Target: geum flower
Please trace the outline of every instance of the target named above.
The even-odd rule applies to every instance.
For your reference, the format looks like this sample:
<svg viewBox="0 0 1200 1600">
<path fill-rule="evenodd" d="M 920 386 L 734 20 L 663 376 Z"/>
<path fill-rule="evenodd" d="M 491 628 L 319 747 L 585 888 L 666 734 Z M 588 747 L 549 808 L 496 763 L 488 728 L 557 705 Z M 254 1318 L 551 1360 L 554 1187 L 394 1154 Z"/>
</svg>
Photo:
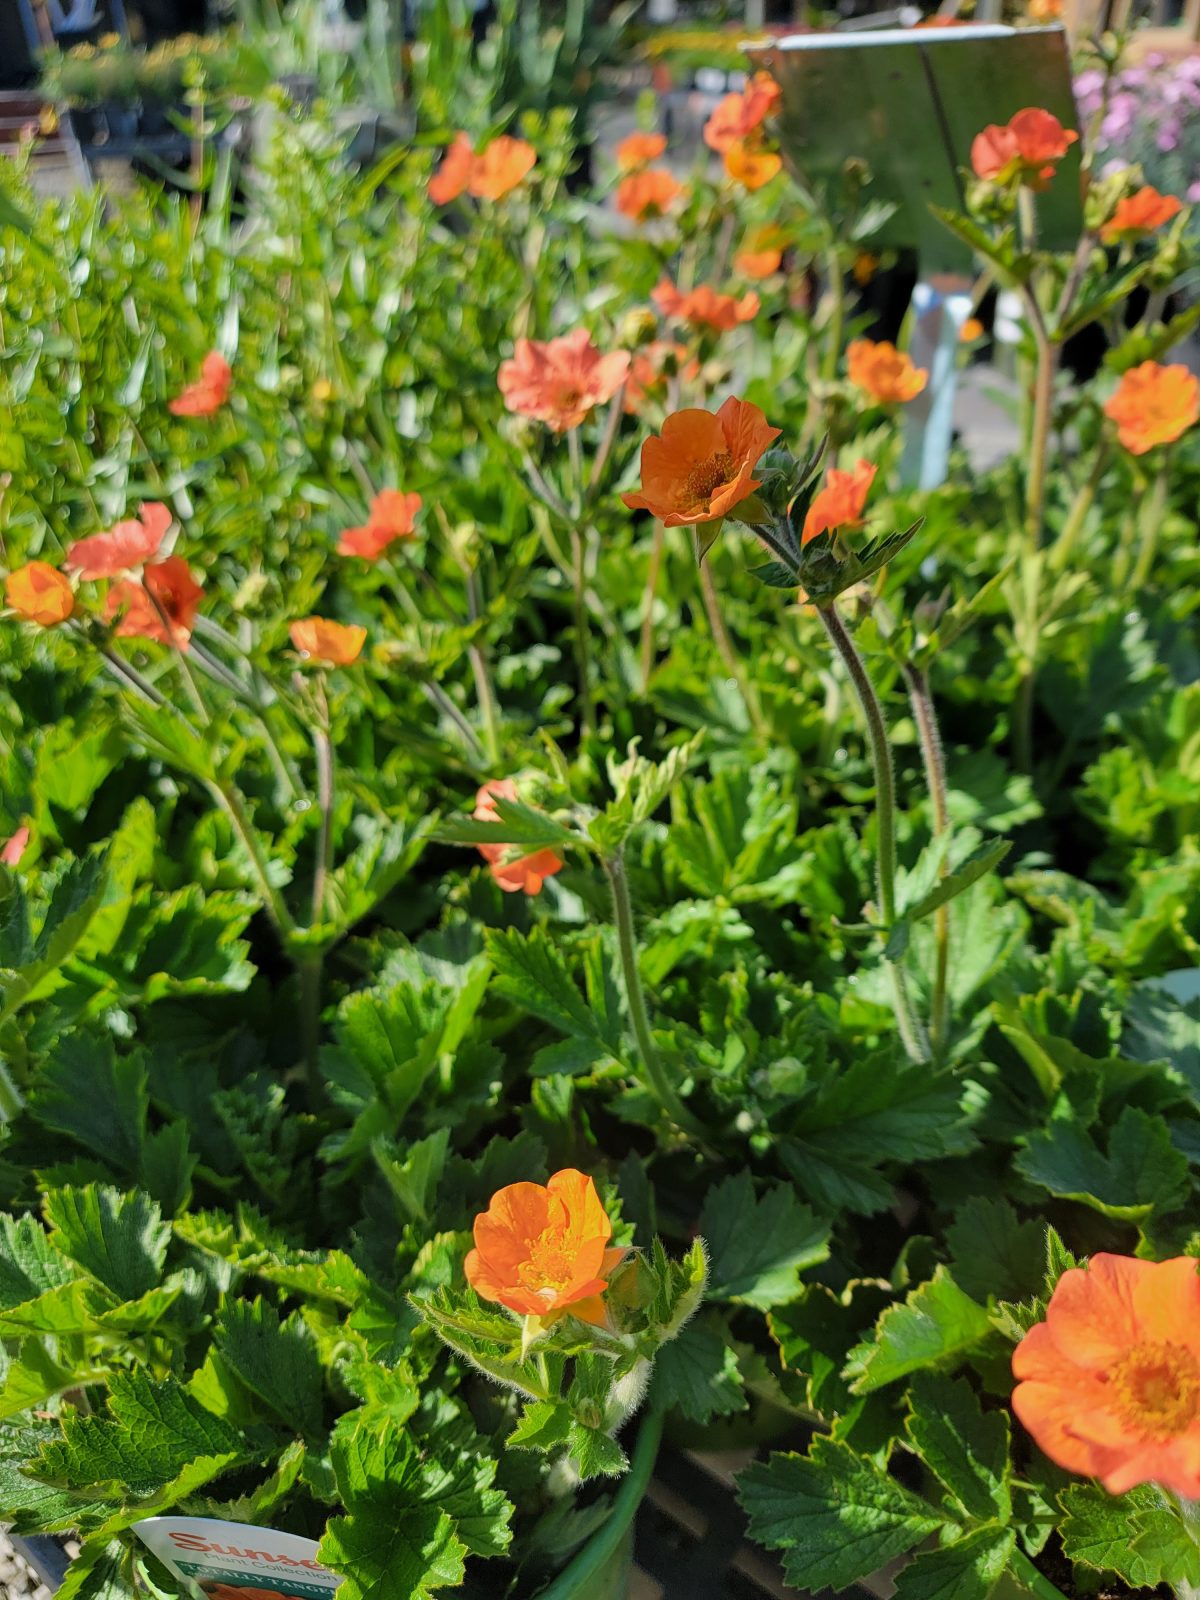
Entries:
<svg viewBox="0 0 1200 1600">
<path fill-rule="evenodd" d="M 359 656 L 366 638 L 366 628 L 356 625 L 345 625 L 316 615 L 292 622 L 289 627 L 289 635 L 294 648 L 305 658 L 324 665 L 345 666 L 352 664 Z"/>
<path fill-rule="evenodd" d="M 782 159 L 780 155 L 764 148 L 760 139 L 756 136 L 747 139 L 735 141 L 724 150 L 724 164 L 727 174 L 750 192 L 755 192 L 776 177 L 782 168 Z"/>
<path fill-rule="evenodd" d="M 427 188 L 430 199 L 439 206 L 448 203 L 466 192 L 477 198 L 499 200 L 519 185 L 536 164 L 536 149 L 525 141 L 505 135 L 498 137 L 476 153 L 465 133 L 460 132 L 455 137 Z"/>
<path fill-rule="evenodd" d="M 908 355 L 897 350 L 890 341 L 852 340 L 847 349 L 847 368 L 850 381 L 877 402 L 883 404 L 908 402 L 924 391 L 928 378 L 927 370 L 916 367 Z"/>
<path fill-rule="evenodd" d="M 609 1276 L 625 1252 L 608 1246 L 613 1230 L 591 1177 L 569 1167 L 553 1174 L 546 1185 L 522 1181 L 499 1190 L 473 1224 L 474 1248 L 466 1254 L 464 1269 L 468 1283 L 481 1298 L 502 1305 L 522 1317 L 531 1316 L 546 1324 L 568 1313 L 597 1325 L 606 1320 L 602 1298 Z"/>
<path fill-rule="evenodd" d="M 760 457 L 781 431 L 769 425 L 763 412 L 755 405 L 730 396 L 715 414 L 696 408 L 674 412 L 664 420 L 661 435 L 645 439 L 641 453 L 641 491 L 621 495 L 628 508 L 649 510 L 667 526 L 694 525 L 720 520 L 751 495 L 762 483 L 752 475 Z"/>
<path fill-rule="evenodd" d="M 618 169 L 623 173 L 635 173 L 645 168 L 662 155 L 667 148 L 667 137 L 660 133 L 635 132 L 624 139 L 616 146 L 615 157 Z"/>
<path fill-rule="evenodd" d="M 6 580 L 4 601 L 15 614 L 42 627 L 51 627 L 66 621 L 74 611 L 74 594 L 70 582 L 65 575 L 46 562 L 34 561 L 12 571 Z"/>
<path fill-rule="evenodd" d="M 733 145 L 745 139 L 763 124 L 766 118 L 774 113 L 781 101 L 781 90 L 768 73 L 759 71 L 742 91 L 728 94 L 719 103 L 705 125 L 703 132 L 704 141 L 714 151 L 723 154 Z"/>
<path fill-rule="evenodd" d="M 1200 1264 L 1190 1256 L 1158 1263 L 1101 1252 L 1085 1268 L 1068 1269 L 1057 1282 L 1043 1321 L 1030 1329 L 1014 1352 L 1012 1364 L 1018 1383 L 1011 1400 L 1017 1417 L 1050 1459 L 1068 1471 L 1096 1477 L 1114 1495 L 1144 1483 L 1155 1483 L 1187 1499 L 1200 1498 Z"/>
<path fill-rule="evenodd" d="M 1034 190 L 1043 190 L 1054 175 L 1055 165 L 1078 139 L 1077 132 L 1065 128 L 1053 114 L 1041 108 L 1025 108 L 1014 115 L 1006 125 L 988 125 L 974 139 L 971 149 L 971 165 L 977 177 L 1002 184 L 1017 181 Z"/>
<path fill-rule="evenodd" d="M 1140 239 L 1159 228 L 1183 210 L 1183 204 L 1177 197 L 1162 194 L 1152 186 L 1146 185 L 1119 201 L 1111 218 L 1100 228 L 1100 237 L 1104 243 L 1118 243 Z"/>
<path fill-rule="evenodd" d="M 512 859 L 504 859 L 511 855 L 512 846 L 498 842 L 477 845 L 479 852 L 489 864 L 489 869 L 494 880 L 505 893 L 523 892 L 531 896 L 539 893 L 546 878 L 556 875 L 563 867 L 563 860 L 553 850 L 546 848 Z M 519 799 L 516 783 L 511 778 L 487 781 L 478 791 L 473 816 L 476 821 L 499 822 L 501 818 L 495 803 L 496 798 L 512 801 Z"/>
<path fill-rule="evenodd" d="M 117 618 L 116 634 L 121 637 L 138 637 L 173 646 L 182 651 L 187 649 L 203 590 L 194 580 L 185 561 L 179 555 L 170 555 L 161 562 L 145 565 L 140 580 L 122 579 L 109 590 L 106 603 L 106 618 Z"/>
<path fill-rule="evenodd" d="M 851 472 L 832 468 L 827 472 L 824 483 L 811 502 L 804 521 L 801 543 L 805 544 L 822 533 L 838 528 L 853 530 L 861 527 L 866 500 L 877 470 L 876 465 L 860 459 Z"/>
<path fill-rule="evenodd" d="M 744 238 L 734 258 L 734 269 L 744 277 L 759 280 L 772 276 L 781 266 L 787 237 L 782 228 L 775 225 L 767 225 L 752 230 Z"/>
<path fill-rule="evenodd" d="M 213 350 L 202 359 L 200 379 L 184 388 L 176 398 L 169 402 L 168 408 L 172 415 L 180 417 L 208 416 L 221 408 L 227 402 L 232 386 L 232 368 L 221 354 Z"/>
<path fill-rule="evenodd" d="M 626 379 L 630 363 L 629 352 L 621 351 L 601 354 L 585 328 L 578 328 L 566 335 L 543 342 L 522 338 L 517 340 L 513 357 L 501 363 L 497 380 L 508 410 L 548 423 L 554 432 L 565 432 L 579 425 L 595 406 L 609 401 Z"/>
<path fill-rule="evenodd" d="M 633 173 L 625 177 L 617 187 L 614 204 L 619 213 L 638 221 L 652 220 L 664 216 L 672 206 L 686 194 L 686 187 L 667 170 L 650 168 Z"/>
<path fill-rule="evenodd" d="M 752 291 L 739 299 L 732 295 L 721 293 L 706 284 L 689 291 L 682 291 L 665 275 L 652 293 L 652 298 L 664 316 L 694 326 L 725 332 L 753 319 L 758 313 L 761 303 L 758 294 Z"/>
<path fill-rule="evenodd" d="M 386 488 L 373 498 L 365 525 L 345 529 L 336 548 L 340 554 L 375 560 L 395 541 L 412 537 L 415 532 L 415 518 L 422 505 L 422 497 L 415 492 L 409 493 Z"/>
<path fill-rule="evenodd" d="M 67 552 L 66 565 L 75 571 L 83 582 L 115 577 L 141 566 L 157 553 L 172 522 L 172 514 L 165 504 L 152 502 L 141 505 L 139 518 L 120 521 L 107 532 L 91 536 L 73 543 Z"/>
<path fill-rule="evenodd" d="M 1164 366 L 1151 360 L 1125 372 L 1103 408 L 1105 415 L 1116 424 L 1119 442 L 1134 455 L 1143 455 L 1155 446 L 1175 441 L 1200 419 L 1200 381 L 1182 364 Z"/>
</svg>

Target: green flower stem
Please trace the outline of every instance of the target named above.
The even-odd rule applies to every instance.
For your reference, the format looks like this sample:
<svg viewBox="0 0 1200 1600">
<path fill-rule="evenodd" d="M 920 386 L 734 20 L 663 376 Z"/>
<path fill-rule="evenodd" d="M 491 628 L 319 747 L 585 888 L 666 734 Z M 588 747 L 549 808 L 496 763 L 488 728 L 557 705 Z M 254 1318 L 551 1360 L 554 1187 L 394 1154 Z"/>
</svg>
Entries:
<svg viewBox="0 0 1200 1600">
<path fill-rule="evenodd" d="M 428 701 L 441 712 L 446 715 L 462 735 L 468 747 L 472 762 L 479 767 L 487 767 L 488 756 L 471 725 L 446 691 L 433 680 L 422 680 L 420 686 Z"/>
<path fill-rule="evenodd" d="M 485 740 L 490 765 L 494 770 L 500 763 L 499 712 L 487 657 L 481 644 L 473 642 L 468 651 L 474 679 L 477 699 L 484 726 Z M 477 575 L 472 567 L 464 568 L 469 620 L 474 624 L 480 617 L 480 608 Z"/>
<path fill-rule="evenodd" d="M 335 789 L 335 758 L 331 735 L 328 702 L 323 673 L 319 673 L 314 684 L 314 703 L 319 716 L 312 731 L 316 764 L 318 805 L 321 819 L 317 854 L 312 889 L 311 922 L 315 924 L 323 921 L 327 881 L 332 868 L 333 844 L 332 830 Z"/>
<path fill-rule="evenodd" d="M 745 706 L 751 727 L 756 734 L 762 734 L 765 728 L 761 704 L 755 687 L 750 680 L 734 646 L 725 623 L 708 558 L 703 558 L 699 565 L 701 591 L 706 613 L 718 653 L 738 688 Z"/>
<path fill-rule="evenodd" d="M 643 692 L 647 692 L 654 661 L 654 609 L 665 540 L 665 525 L 656 519 L 654 523 L 654 529 L 644 597 L 644 608 L 640 644 L 640 667 Z"/>
<path fill-rule="evenodd" d="M 615 1553 L 631 1524 L 649 1485 L 662 1437 L 664 1418 L 660 1410 L 650 1409 L 642 1422 L 629 1471 L 616 1496 L 608 1519 L 552 1583 L 537 1596 L 537 1600 L 571 1600 L 586 1593 L 589 1585 Z"/>
<path fill-rule="evenodd" d="M 573 580 L 573 641 L 579 687 L 582 726 L 587 734 L 595 731 L 595 718 L 591 692 L 590 631 L 587 610 L 586 542 L 582 530 L 573 524 L 570 532 Z"/>
<path fill-rule="evenodd" d="M 1026 293 L 1026 301 L 1036 347 L 1033 405 L 1026 486 L 1026 508 L 1025 531 L 1028 551 L 1035 552 L 1040 548 L 1043 524 L 1047 460 L 1049 447 L 1054 379 L 1058 362 L 1058 347 L 1050 340 L 1041 309 L 1033 292 L 1030 288 Z"/>
<path fill-rule="evenodd" d="M 1135 591 L 1143 587 L 1150 577 L 1157 551 L 1159 536 L 1168 498 L 1169 448 L 1163 452 L 1158 472 L 1150 495 L 1143 501 L 1138 518 L 1139 551 L 1128 585 Z M 1121 585 L 1124 573 L 1114 576 L 1114 582 Z"/>
<path fill-rule="evenodd" d="M 895 791 L 891 751 L 882 710 L 868 671 L 833 605 L 817 606 L 820 618 L 851 679 L 864 714 L 875 777 L 878 846 L 877 873 L 880 915 L 884 929 L 890 931 L 896 916 L 895 878 L 896 874 Z M 906 1051 L 913 1061 L 928 1062 L 929 1051 L 909 993 L 906 976 L 900 963 L 889 960 L 899 1029 Z"/>
<path fill-rule="evenodd" d="M 1014 1550 L 1009 1561 L 1009 1570 L 1014 1578 L 1022 1587 L 1041 1600 L 1066 1600 L 1063 1592 L 1041 1573 L 1031 1560 L 1018 1550 Z"/>
<path fill-rule="evenodd" d="M 677 1127 L 699 1138 L 706 1137 L 704 1128 L 686 1107 L 664 1071 L 654 1043 L 640 975 L 631 901 L 623 857 L 619 853 L 602 858 L 612 895 L 619 953 L 632 1025 L 646 1078 L 659 1103 Z"/>
<path fill-rule="evenodd" d="M 1051 570 L 1058 572 L 1065 568 L 1073 552 L 1076 541 L 1091 507 L 1108 461 L 1107 439 L 1103 437 L 1097 446 L 1090 473 L 1076 495 L 1060 533 L 1047 554 Z"/>
<path fill-rule="evenodd" d="M 928 681 L 923 670 L 907 664 L 903 670 L 917 729 L 930 798 L 933 838 L 939 838 L 949 831 L 948 797 L 944 752 Z M 949 1020 L 948 987 L 950 929 L 950 905 L 942 904 L 934 912 L 935 967 L 930 1016 L 931 1043 L 935 1058 L 940 1059 L 945 1047 Z M 945 876 L 949 869 L 944 860 L 939 876 Z"/>
<path fill-rule="evenodd" d="M 840 359 L 845 310 L 845 288 L 843 271 L 835 243 L 827 252 L 828 292 L 831 298 L 831 309 L 827 340 L 821 374 L 827 382 L 836 379 Z"/>
</svg>

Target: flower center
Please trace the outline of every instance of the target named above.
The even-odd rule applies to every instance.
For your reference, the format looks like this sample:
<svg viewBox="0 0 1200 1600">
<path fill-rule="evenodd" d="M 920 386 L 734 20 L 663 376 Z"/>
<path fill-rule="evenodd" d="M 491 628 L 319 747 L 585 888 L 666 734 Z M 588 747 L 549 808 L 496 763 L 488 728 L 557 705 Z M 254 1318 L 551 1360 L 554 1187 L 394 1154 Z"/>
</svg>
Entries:
<svg viewBox="0 0 1200 1600">
<path fill-rule="evenodd" d="M 727 484 L 736 476 L 737 468 L 732 453 L 722 450 L 694 466 L 687 475 L 686 488 L 689 499 L 693 501 L 708 501 L 716 489 Z"/>
<path fill-rule="evenodd" d="M 548 1229 L 532 1242 L 528 1259 L 519 1266 L 517 1275 L 523 1285 L 552 1302 L 558 1292 L 567 1286 L 573 1275 L 575 1264 L 573 1257 L 565 1248 L 561 1232 L 556 1229 Z"/>
<path fill-rule="evenodd" d="M 582 390 L 577 386 L 568 386 L 560 389 L 558 397 L 559 406 L 564 410 L 576 410 L 582 402 Z"/>
<path fill-rule="evenodd" d="M 1116 1408 L 1126 1421 L 1147 1435 L 1164 1438 L 1179 1434 L 1200 1419 L 1200 1363 L 1192 1352 L 1184 1346 L 1164 1341 L 1149 1341 L 1134 1347 L 1114 1368 L 1109 1378 Z"/>
</svg>

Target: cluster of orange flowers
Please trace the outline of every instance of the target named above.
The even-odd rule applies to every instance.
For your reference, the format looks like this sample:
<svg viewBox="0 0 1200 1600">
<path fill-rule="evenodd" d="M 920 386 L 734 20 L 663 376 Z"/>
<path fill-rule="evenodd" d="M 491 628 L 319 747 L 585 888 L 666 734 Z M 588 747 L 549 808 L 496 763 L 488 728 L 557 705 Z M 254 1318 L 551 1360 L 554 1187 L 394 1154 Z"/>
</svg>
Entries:
<svg viewBox="0 0 1200 1600">
<path fill-rule="evenodd" d="M 1125 372 L 1103 408 L 1106 415 L 1116 424 L 1119 443 L 1134 455 L 1143 455 L 1155 446 L 1174 442 L 1200 419 L 1200 381 L 1182 364 L 1165 366 L 1150 360 Z"/>
<path fill-rule="evenodd" d="M 436 205 L 445 205 L 466 193 L 476 198 L 498 201 L 517 187 L 535 166 L 537 159 L 536 150 L 526 141 L 506 135 L 495 138 L 476 153 L 467 134 L 459 131 L 447 150 L 427 189 L 428 196 Z"/>
<path fill-rule="evenodd" d="M 758 314 L 761 304 L 758 294 L 752 291 L 739 298 L 718 291 L 707 284 L 684 292 L 665 275 L 652 292 L 652 299 L 665 317 L 698 328 L 706 328 L 716 332 L 726 332 L 743 323 L 750 321 Z"/>
<path fill-rule="evenodd" d="M 615 193 L 615 206 L 620 213 L 640 222 L 662 217 L 687 195 L 687 189 L 667 168 L 655 168 L 650 164 L 665 151 L 667 140 L 662 134 L 634 133 L 621 142 L 615 151 L 618 168 L 623 175 Z"/>
<path fill-rule="evenodd" d="M 726 95 L 714 110 L 703 131 L 704 142 L 722 157 L 727 174 L 752 192 L 762 188 L 780 172 L 783 164 L 780 155 L 766 146 L 763 124 L 777 110 L 781 97 L 780 88 L 767 72 L 759 72 L 749 81 L 744 90 Z"/>
<path fill-rule="evenodd" d="M 1078 139 L 1076 131 L 1066 129 L 1052 113 L 1040 108 L 1026 108 L 1016 113 L 1006 125 L 988 125 L 974 139 L 971 149 L 971 163 L 976 176 L 1000 184 L 1018 183 L 1036 191 L 1044 190 L 1054 175 L 1057 163 Z"/>
</svg>

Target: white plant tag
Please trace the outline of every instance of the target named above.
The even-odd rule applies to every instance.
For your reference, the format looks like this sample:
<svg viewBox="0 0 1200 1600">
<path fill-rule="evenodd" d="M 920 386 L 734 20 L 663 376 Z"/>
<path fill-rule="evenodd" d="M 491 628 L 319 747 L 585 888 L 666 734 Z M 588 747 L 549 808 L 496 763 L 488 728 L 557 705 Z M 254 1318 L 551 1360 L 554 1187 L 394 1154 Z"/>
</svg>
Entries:
<svg viewBox="0 0 1200 1600">
<path fill-rule="evenodd" d="M 287 1532 L 205 1518 L 159 1516 L 136 1524 L 134 1531 L 161 1562 L 177 1577 L 188 1581 L 210 1600 L 329 1600 L 341 1578 L 316 1561 L 317 1542 Z"/>
</svg>

